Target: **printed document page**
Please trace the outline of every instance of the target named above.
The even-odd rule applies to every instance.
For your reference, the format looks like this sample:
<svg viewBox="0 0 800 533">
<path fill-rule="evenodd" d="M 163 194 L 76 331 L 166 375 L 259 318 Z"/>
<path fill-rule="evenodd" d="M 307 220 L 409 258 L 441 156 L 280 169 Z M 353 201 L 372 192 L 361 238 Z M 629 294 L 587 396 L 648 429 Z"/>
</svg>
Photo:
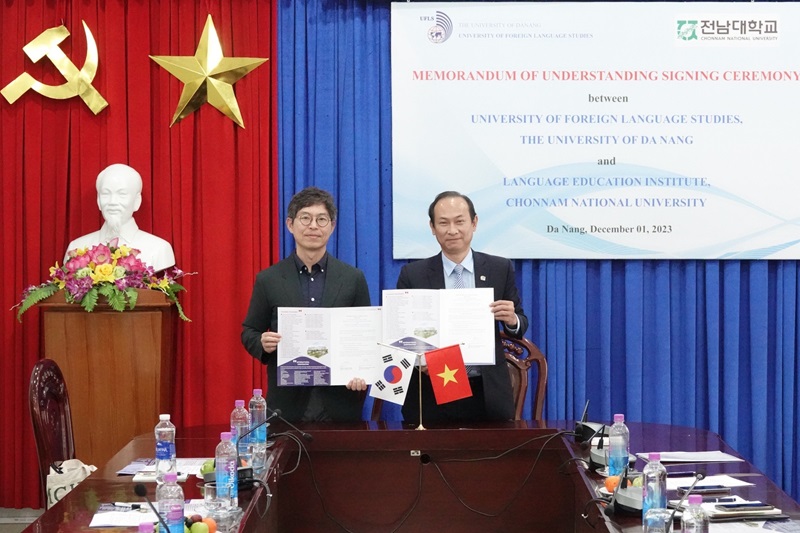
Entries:
<svg viewBox="0 0 800 533">
<path fill-rule="evenodd" d="M 453 290 L 423 289 L 400 289 L 383 291 L 383 330 L 385 342 L 417 353 L 421 353 L 432 349 L 456 344 L 460 345 L 465 365 L 494 364 L 494 338 L 496 325 L 489 306 L 493 300 L 493 288 L 476 288 Z"/>
<path fill-rule="evenodd" d="M 278 308 L 279 332 L 281 336 L 278 352 L 278 384 L 284 386 L 346 385 L 351 378 L 358 377 L 370 380 L 376 370 L 379 360 L 379 343 L 382 339 L 381 307 L 353 307 L 349 308 Z"/>
</svg>

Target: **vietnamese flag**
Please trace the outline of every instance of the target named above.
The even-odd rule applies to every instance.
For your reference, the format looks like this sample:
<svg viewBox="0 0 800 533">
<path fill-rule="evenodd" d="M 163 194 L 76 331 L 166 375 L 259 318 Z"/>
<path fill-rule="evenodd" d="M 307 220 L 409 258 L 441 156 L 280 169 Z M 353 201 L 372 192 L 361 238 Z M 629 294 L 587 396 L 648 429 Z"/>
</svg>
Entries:
<svg viewBox="0 0 800 533">
<path fill-rule="evenodd" d="M 446 403 L 472 396 L 466 369 L 459 344 L 426 352 L 425 356 L 430 377 L 437 404 Z"/>
</svg>

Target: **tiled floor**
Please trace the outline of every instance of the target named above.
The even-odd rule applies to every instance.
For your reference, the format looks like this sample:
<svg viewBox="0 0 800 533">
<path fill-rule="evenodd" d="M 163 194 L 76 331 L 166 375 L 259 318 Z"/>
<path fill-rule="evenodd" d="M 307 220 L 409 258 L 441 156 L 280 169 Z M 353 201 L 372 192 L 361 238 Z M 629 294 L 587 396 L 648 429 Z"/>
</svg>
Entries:
<svg viewBox="0 0 800 533">
<path fill-rule="evenodd" d="M 20 533 L 44 511 L 40 509 L 14 509 L 0 508 L 0 533 Z"/>
</svg>

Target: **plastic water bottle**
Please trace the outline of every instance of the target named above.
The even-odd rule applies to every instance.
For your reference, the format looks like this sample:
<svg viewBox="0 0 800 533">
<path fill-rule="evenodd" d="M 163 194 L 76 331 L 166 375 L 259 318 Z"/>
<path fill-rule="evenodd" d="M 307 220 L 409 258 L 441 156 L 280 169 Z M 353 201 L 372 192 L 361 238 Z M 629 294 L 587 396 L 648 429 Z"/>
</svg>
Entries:
<svg viewBox="0 0 800 533">
<path fill-rule="evenodd" d="M 251 431 L 250 438 L 252 454 L 252 466 L 255 472 L 260 472 L 265 468 L 266 458 L 266 452 L 267 426 L 265 423 L 267 416 L 267 404 L 265 399 L 262 394 L 262 389 L 253 389 L 253 396 L 249 402 L 249 410 L 251 422 Z M 264 424 L 253 431 L 259 424 Z"/>
<path fill-rule="evenodd" d="M 666 490 L 666 481 L 667 473 L 665 468 L 660 461 L 660 453 L 651 453 L 647 456 L 649 461 L 643 470 L 643 506 L 642 511 L 645 515 L 649 509 L 661 508 L 666 509 L 667 505 Z"/>
<path fill-rule="evenodd" d="M 652 508 L 646 512 L 643 518 L 643 533 L 672 533 L 672 511 L 665 508 Z"/>
<path fill-rule="evenodd" d="M 248 412 L 244 407 L 245 403 L 244 400 L 236 400 L 234 409 L 231 414 L 231 429 L 232 441 L 236 444 L 239 454 L 239 458 L 243 466 L 251 466 L 251 460 L 249 448 L 249 434 L 246 438 L 244 435 L 250 430 L 250 416 Z"/>
<path fill-rule="evenodd" d="M 629 431 L 624 422 L 624 414 L 614 414 L 614 423 L 609 431 L 609 456 L 607 468 L 609 475 L 621 475 L 626 467 L 629 463 Z"/>
<path fill-rule="evenodd" d="M 702 499 L 702 495 L 696 494 L 690 494 L 687 499 L 688 503 L 682 514 L 681 523 L 681 531 L 685 533 L 708 533 L 709 529 L 709 518 L 705 511 L 701 508 Z"/>
<path fill-rule="evenodd" d="M 185 503 L 183 490 L 177 482 L 177 474 L 173 472 L 169 472 L 164 474 L 164 483 L 158 486 L 156 490 L 156 495 L 158 512 L 168 525 L 171 531 L 183 532 L 184 503 Z M 173 519 L 171 516 L 176 509 L 179 516 L 180 529 L 173 530 Z"/>
<path fill-rule="evenodd" d="M 160 484 L 164 482 L 164 474 L 168 472 L 177 472 L 175 443 L 176 433 L 176 427 L 171 423 L 169 414 L 159 414 L 159 421 L 154 430 L 156 443 L 155 456 L 155 461 L 156 481 Z"/>
<path fill-rule="evenodd" d="M 232 436 L 230 432 L 222 432 L 220 436 L 221 442 L 217 445 L 215 453 L 215 474 L 217 493 L 217 498 L 222 508 L 234 507 L 238 507 L 238 478 L 237 455 L 236 447 L 231 440 Z"/>
</svg>

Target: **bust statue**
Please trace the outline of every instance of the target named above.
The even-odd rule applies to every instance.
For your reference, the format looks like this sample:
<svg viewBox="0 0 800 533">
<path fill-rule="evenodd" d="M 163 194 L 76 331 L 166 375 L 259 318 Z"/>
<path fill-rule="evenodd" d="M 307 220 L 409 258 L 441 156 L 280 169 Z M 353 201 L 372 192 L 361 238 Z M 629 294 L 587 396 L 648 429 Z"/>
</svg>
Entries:
<svg viewBox="0 0 800 533">
<path fill-rule="evenodd" d="M 77 238 L 69 244 L 68 251 L 78 248 L 87 248 L 99 244 L 106 244 L 116 237 L 119 243 L 140 250 L 139 258 L 146 264 L 153 267 L 155 271 L 160 271 L 175 265 L 174 252 L 169 242 L 139 229 L 133 217 L 134 212 L 138 210 L 141 204 L 142 180 L 140 174 L 134 169 L 124 164 L 112 164 L 98 174 L 96 184 L 98 205 L 105 221 L 100 230 Z"/>
</svg>

